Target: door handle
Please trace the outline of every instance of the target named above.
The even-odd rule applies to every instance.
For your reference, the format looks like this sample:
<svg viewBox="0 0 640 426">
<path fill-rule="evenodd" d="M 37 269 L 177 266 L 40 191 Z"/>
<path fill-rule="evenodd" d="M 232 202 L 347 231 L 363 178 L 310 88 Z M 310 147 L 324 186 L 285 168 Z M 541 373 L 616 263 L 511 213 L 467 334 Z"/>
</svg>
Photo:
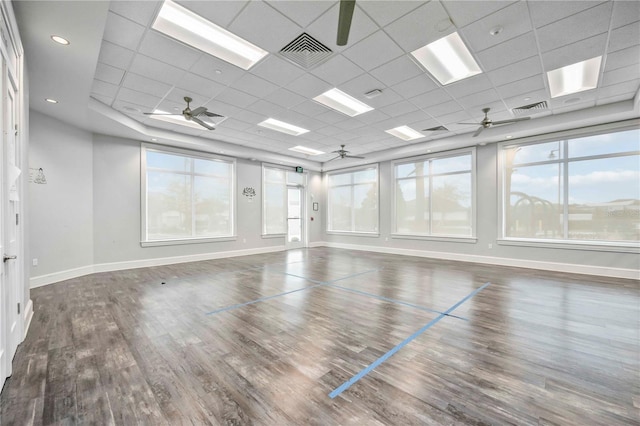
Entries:
<svg viewBox="0 0 640 426">
<path fill-rule="evenodd" d="M 17 255 L 11 255 L 11 256 L 4 254 L 3 258 L 3 262 L 7 262 L 9 260 L 15 260 L 17 257 Z"/>
</svg>

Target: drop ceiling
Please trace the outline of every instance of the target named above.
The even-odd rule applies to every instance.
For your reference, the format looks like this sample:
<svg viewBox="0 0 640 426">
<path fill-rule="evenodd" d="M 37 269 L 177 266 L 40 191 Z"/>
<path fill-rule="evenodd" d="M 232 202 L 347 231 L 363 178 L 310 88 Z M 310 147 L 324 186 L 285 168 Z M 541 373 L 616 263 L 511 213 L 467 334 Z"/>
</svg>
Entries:
<svg viewBox="0 0 640 426">
<path fill-rule="evenodd" d="M 640 1 L 357 1 L 347 46 L 336 46 L 338 1 L 235 1 L 178 1 L 183 6 L 269 52 L 265 58 L 246 71 L 165 36 L 150 28 L 162 2 L 144 1 L 83 2 L 23 1 L 13 2 L 27 56 L 31 108 L 92 131 L 166 143 L 189 141 L 195 145 L 268 160 L 281 159 L 318 167 L 336 155 L 331 153 L 344 143 L 351 154 L 368 157 L 361 163 L 385 156 L 416 154 L 432 148 L 439 150 L 503 140 L 507 134 L 515 138 L 575 127 L 638 117 L 638 89 L 640 85 Z M 457 30 L 483 72 L 444 87 L 413 60 L 410 52 Z M 546 71 L 602 55 L 602 64 L 596 89 L 551 99 Z M 179 112 L 184 108 L 183 96 L 193 97 L 192 107 L 203 106 L 226 117 L 213 132 L 153 120 L 143 113 L 156 109 Z M 283 58 L 278 52 L 304 32 L 333 51 L 327 59 L 308 70 Z M 355 117 L 346 116 L 312 100 L 334 86 L 375 109 Z M 491 107 L 490 116 L 495 121 L 530 115 L 529 121 L 488 129 L 475 139 L 471 136 L 479 126 L 457 124 L 461 122 L 480 122 L 483 107 Z M 269 117 L 310 130 L 300 136 L 290 136 L 257 125 Z M 384 132 L 404 124 L 423 133 L 425 137 L 407 142 Z M 516 113 L 511 109 L 546 100 L 549 107 Z M 288 150 L 300 145 L 327 153 L 314 157 Z M 70 39 L 70 46 L 58 46 L 49 39 L 53 33 Z M 325 169 L 351 163 L 338 160 L 324 165 Z M 377 89 L 383 93 L 370 99 L 364 94 Z M 45 104 L 44 98 L 58 98 L 58 105 Z M 423 131 L 443 125 L 447 130 Z"/>
</svg>

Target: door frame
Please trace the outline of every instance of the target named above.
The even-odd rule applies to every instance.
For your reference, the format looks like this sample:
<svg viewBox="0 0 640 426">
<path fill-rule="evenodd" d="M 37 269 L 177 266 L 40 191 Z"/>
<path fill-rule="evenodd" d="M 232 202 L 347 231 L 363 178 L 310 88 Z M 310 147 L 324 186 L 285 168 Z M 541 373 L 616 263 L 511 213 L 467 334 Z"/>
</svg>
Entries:
<svg viewBox="0 0 640 426">
<path fill-rule="evenodd" d="M 306 185 L 286 184 L 287 192 L 286 190 L 287 198 L 286 196 L 287 204 L 287 221 L 286 225 L 287 227 L 285 237 L 285 246 L 287 250 L 293 249 L 306 248 L 308 245 L 307 228 L 305 219 L 307 214 Z M 288 216 L 289 190 L 294 188 L 300 190 L 300 216 L 301 236 L 301 240 L 298 242 L 289 242 L 289 228 L 288 223 L 289 219 Z M 305 180 L 306 182 L 306 175 Z"/>
</svg>

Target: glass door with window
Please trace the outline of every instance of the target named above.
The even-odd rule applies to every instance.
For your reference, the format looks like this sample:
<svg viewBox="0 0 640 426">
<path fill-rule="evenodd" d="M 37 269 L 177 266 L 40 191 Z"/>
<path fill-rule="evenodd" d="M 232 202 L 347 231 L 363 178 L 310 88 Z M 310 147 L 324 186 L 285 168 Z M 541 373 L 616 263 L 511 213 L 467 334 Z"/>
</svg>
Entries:
<svg viewBox="0 0 640 426">
<path fill-rule="evenodd" d="M 303 195 L 304 191 L 302 187 L 294 186 L 287 186 L 287 234 L 286 245 L 288 249 L 305 247 L 304 238 L 304 224 L 303 217 L 304 207 L 303 202 L 304 198 Z"/>
</svg>

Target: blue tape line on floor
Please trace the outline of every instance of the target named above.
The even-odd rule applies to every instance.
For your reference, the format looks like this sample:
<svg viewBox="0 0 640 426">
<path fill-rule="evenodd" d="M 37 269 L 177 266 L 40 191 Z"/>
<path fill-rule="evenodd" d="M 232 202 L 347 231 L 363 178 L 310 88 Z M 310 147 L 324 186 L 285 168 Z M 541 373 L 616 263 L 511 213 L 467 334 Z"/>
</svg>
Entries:
<svg viewBox="0 0 640 426">
<path fill-rule="evenodd" d="M 372 297 L 381 300 L 410 307 L 429 312 L 433 313 L 442 314 L 448 316 L 466 321 L 469 319 L 460 316 L 449 314 L 445 314 L 442 312 L 437 310 L 414 304 L 395 299 L 390 298 L 359 290 L 341 286 L 332 283 L 328 283 L 329 286 L 362 295 Z"/>
<path fill-rule="evenodd" d="M 347 389 L 385 361 L 425 331 L 430 328 L 462 304 L 474 296 L 489 285 L 491 284 L 488 282 L 471 293 L 432 320 L 413 334 L 368 366 L 350 379 L 334 390 L 329 394 L 330 398 L 334 399 Z"/>
</svg>

